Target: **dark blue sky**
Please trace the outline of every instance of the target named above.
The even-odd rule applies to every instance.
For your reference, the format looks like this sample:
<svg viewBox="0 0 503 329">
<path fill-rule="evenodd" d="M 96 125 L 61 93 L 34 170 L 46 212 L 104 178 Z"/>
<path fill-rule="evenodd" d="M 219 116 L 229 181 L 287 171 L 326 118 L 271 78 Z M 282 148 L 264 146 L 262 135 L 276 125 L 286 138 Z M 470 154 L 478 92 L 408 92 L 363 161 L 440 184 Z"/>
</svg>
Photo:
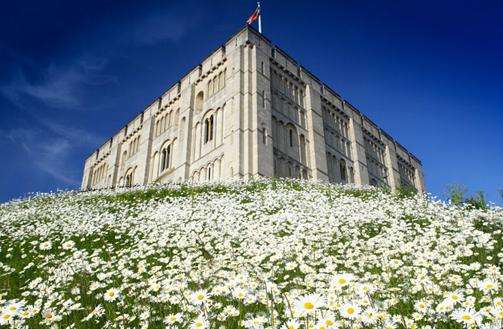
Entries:
<svg viewBox="0 0 503 329">
<path fill-rule="evenodd" d="M 79 187 L 84 158 L 149 103 L 244 25 L 245 20 L 255 7 L 255 1 L 88 1 L 31 1 L 3 3 L 0 18 L 0 147 L 2 151 L 0 178 L 0 202 L 35 192 Z M 502 203 L 497 191 L 503 188 L 503 4 L 499 1 L 263 1 L 263 27 L 265 35 L 372 119 L 423 161 L 427 190 L 443 198 L 446 184 L 464 183 L 471 191 L 484 190 L 491 201 Z"/>
</svg>

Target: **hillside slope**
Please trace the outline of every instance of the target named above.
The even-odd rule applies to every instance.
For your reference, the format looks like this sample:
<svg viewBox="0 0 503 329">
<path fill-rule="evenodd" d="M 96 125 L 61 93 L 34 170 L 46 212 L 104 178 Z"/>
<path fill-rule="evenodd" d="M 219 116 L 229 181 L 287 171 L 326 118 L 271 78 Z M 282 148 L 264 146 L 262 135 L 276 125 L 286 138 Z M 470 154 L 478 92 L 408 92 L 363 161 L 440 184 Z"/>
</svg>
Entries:
<svg viewBox="0 0 503 329">
<path fill-rule="evenodd" d="M 36 328 L 50 326 L 81 328 L 125 327 L 162 328 L 415 328 L 501 328 L 503 313 L 503 243 L 502 239 L 503 215 L 502 209 L 472 210 L 451 206 L 420 196 L 402 198 L 380 190 L 291 181 L 259 181 L 251 183 L 234 183 L 192 186 L 184 185 L 117 191 L 78 193 L 73 192 L 42 196 L 0 205 L 0 325 Z"/>
</svg>

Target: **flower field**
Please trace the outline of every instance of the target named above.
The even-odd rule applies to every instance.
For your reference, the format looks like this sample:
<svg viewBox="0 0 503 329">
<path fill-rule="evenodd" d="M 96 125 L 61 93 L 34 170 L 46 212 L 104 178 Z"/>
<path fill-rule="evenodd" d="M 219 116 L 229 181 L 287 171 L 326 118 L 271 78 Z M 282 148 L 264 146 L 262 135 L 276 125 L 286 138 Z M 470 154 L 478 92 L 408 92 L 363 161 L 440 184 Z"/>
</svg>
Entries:
<svg viewBox="0 0 503 329">
<path fill-rule="evenodd" d="M 75 192 L 41 195 L 0 205 L 0 327 L 29 328 L 308 328 L 503 328 L 503 209 L 495 207 L 485 210 L 456 207 L 424 196 L 404 197 L 374 188 L 361 188 L 295 181 L 264 181 L 236 182 L 201 185 L 175 185 L 112 191 Z"/>
</svg>

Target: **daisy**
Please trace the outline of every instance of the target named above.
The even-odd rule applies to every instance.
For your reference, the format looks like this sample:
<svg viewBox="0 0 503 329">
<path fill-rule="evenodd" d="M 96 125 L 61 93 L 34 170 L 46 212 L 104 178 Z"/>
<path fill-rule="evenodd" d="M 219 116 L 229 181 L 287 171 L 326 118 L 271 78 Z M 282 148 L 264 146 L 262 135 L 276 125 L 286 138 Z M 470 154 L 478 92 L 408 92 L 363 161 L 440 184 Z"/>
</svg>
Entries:
<svg viewBox="0 0 503 329">
<path fill-rule="evenodd" d="M 192 326 L 190 326 L 194 329 L 204 329 L 208 327 L 208 323 L 204 317 L 200 316 L 199 316 L 192 322 Z"/>
<path fill-rule="evenodd" d="M 120 294 L 119 290 L 115 288 L 110 288 L 104 293 L 104 297 L 103 297 L 105 301 L 113 302 L 119 298 Z"/>
<path fill-rule="evenodd" d="M 71 240 L 67 241 L 62 244 L 62 248 L 65 250 L 67 250 L 71 249 L 75 246 L 75 242 Z"/>
<path fill-rule="evenodd" d="M 503 308 L 503 299 L 499 297 L 495 297 L 497 298 L 494 298 L 493 303 L 495 307 Z"/>
<path fill-rule="evenodd" d="M 458 310 L 454 311 L 451 317 L 457 321 L 466 325 L 469 326 L 473 325 L 480 322 L 481 320 L 481 316 L 472 309 L 460 309 L 462 310 Z"/>
<path fill-rule="evenodd" d="M 207 302 L 209 297 L 208 293 L 204 290 L 197 290 L 199 291 L 195 291 L 192 295 L 192 300 L 194 304 L 199 305 L 204 303 Z"/>
<path fill-rule="evenodd" d="M 503 308 L 492 308 L 491 310 L 491 314 L 498 320 L 503 320 Z"/>
<path fill-rule="evenodd" d="M 327 328 L 332 327 L 335 323 L 335 321 L 333 317 L 327 316 L 321 319 L 320 319 L 319 323 L 324 325 Z"/>
<path fill-rule="evenodd" d="M 498 283 L 490 279 L 487 279 L 483 281 L 480 281 L 478 285 L 479 289 L 483 291 L 485 293 L 490 293 L 490 292 L 498 290 Z"/>
<path fill-rule="evenodd" d="M 424 313 L 427 311 L 428 307 L 429 306 L 427 302 L 423 300 L 420 300 L 415 303 L 414 307 L 417 312 Z"/>
<path fill-rule="evenodd" d="M 286 324 L 286 329 L 299 329 L 300 325 L 300 324 L 296 319 L 293 319 L 289 320 Z"/>
<path fill-rule="evenodd" d="M 350 284 L 350 283 L 352 280 L 352 275 L 348 274 L 338 274 L 333 278 L 332 283 L 335 288 L 335 289 L 339 290 Z"/>
<path fill-rule="evenodd" d="M 4 310 L 5 312 L 10 314 L 13 316 L 17 315 L 21 310 L 23 306 L 23 303 L 21 302 L 13 301 L 7 305 Z"/>
<path fill-rule="evenodd" d="M 313 313 L 318 309 L 324 305 L 323 301 L 318 295 L 314 294 L 309 294 L 311 295 L 306 295 L 297 300 L 295 308 L 296 308 L 296 311 L 300 316 L 312 314 Z"/>
<path fill-rule="evenodd" d="M 61 320 L 61 316 L 56 316 L 56 315 L 52 310 L 48 309 L 42 313 L 43 323 L 45 323 L 47 325 L 51 324 L 60 320 Z"/>
<path fill-rule="evenodd" d="M 346 303 L 339 309 L 341 316 L 350 319 L 354 319 L 358 317 L 360 313 L 360 309 L 358 305 L 351 303 Z"/>
<path fill-rule="evenodd" d="M 44 251 L 49 250 L 52 248 L 52 243 L 50 241 L 46 241 L 39 244 L 39 249 Z"/>
<path fill-rule="evenodd" d="M 445 302 L 448 303 L 453 304 L 453 305 L 462 301 L 463 301 L 464 297 L 461 293 L 455 291 L 453 292 L 448 292 L 446 295 L 446 297 Z"/>
<path fill-rule="evenodd" d="M 7 325 L 12 321 L 14 317 L 13 315 L 5 311 L 0 314 L 0 325 Z"/>
<path fill-rule="evenodd" d="M 182 318 L 182 314 L 181 313 L 177 313 L 175 314 L 169 314 L 169 315 L 165 317 L 164 322 L 165 324 L 169 324 L 173 325 L 178 322 L 180 322 Z"/>
<path fill-rule="evenodd" d="M 244 289 L 239 287 L 235 287 L 232 292 L 232 296 L 236 299 L 241 300 L 245 299 L 248 293 L 247 290 Z"/>
</svg>

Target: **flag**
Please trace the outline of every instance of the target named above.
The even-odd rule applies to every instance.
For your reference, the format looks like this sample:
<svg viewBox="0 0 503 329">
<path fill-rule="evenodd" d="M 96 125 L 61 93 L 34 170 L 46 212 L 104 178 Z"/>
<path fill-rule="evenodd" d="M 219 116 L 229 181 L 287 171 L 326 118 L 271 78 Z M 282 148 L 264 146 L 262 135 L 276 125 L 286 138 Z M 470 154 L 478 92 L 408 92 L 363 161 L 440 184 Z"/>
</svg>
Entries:
<svg viewBox="0 0 503 329">
<path fill-rule="evenodd" d="M 260 8 L 259 5 L 256 9 L 248 19 L 247 22 L 248 26 L 249 25 L 256 21 L 260 16 Z"/>
</svg>

